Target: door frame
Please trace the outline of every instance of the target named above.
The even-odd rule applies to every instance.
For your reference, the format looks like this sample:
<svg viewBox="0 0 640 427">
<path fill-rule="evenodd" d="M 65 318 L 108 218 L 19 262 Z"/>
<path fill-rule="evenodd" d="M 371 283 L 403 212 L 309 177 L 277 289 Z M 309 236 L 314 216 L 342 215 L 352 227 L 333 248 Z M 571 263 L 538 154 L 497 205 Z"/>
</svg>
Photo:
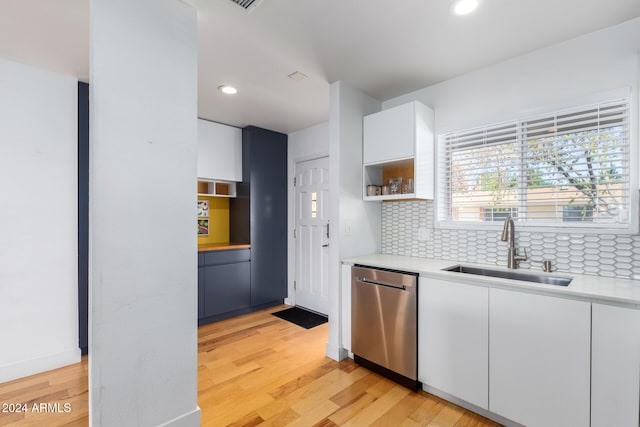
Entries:
<svg viewBox="0 0 640 427">
<path fill-rule="evenodd" d="M 288 269 L 287 276 L 288 288 L 287 297 L 283 302 L 288 305 L 294 306 L 296 302 L 294 286 L 297 254 L 296 251 L 296 243 L 293 235 L 296 224 L 295 195 L 295 188 L 293 183 L 295 176 L 296 165 L 301 162 L 319 159 L 325 157 L 329 157 L 329 151 L 323 151 L 305 155 L 288 158 L 288 176 L 287 180 L 288 196 L 288 235 L 287 239 L 288 245 Z M 328 172 L 331 174 L 331 170 Z"/>
</svg>

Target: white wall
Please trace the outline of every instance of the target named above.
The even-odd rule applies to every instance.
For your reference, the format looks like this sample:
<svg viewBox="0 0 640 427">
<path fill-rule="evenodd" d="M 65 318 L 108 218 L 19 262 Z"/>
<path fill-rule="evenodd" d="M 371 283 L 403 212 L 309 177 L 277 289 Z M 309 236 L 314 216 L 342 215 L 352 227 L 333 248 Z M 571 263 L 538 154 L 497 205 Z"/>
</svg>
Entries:
<svg viewBox="0 0 640 427">
<path fill-rule="evenodd" d="M 533 52 L 385 102 L 383 106 L 387 108 L 417 99 L 435 109 L 437 133 L 497 122 L 584 103 L 599 101 L 623 93 L 632 94 L 631 171 L 631 201 L 632 213 L 638 209 L 638 149 L 638 96 L 640 72 L 638 53 L 640 49 L 640 18 L 611 27 Z M 414 240 L 383 239 L 383 253 L 492 264 L 505 266 L 506 246 L 497 241 L 501 225 L 473 226 L 455 229 L 439 227 L 434 218 L 438 214 L 433 202 L 395 202 L 392 211 L 388 205 L 383 208 L 383 236 L 404 234 L 412 236 L 419 227 L 430 229 L 430 241 L 418 243 Z M 631 230 L 581 230 L 564 228 L 555 229 L 546 228 L 545 232 L 555 231 L 557 239 L 531 245 L 532 240 L 540 236 L 540 228 L 517 225 L 516 238 L 528 251 L 529 260 L 520 265 L 525 268 L 540 268 L 530 260 L 546 258 L 559 252 L 555 241 L 568 241 L 587 231 L 593 241 L 615 247 L 617 264 L 614 272 L 603 262 L 589 260 L 584 248 L 572 247 L 570 261 L 554 261 L 554 268 L 558 271 L 630 278 L 637 273 L 630 267 L 637 265 L 640 252 L 623 250 L 617 241 L 638 241 L 638 235 Z M 470 251 L 469 241 L 476 242 Z M 493 230 L 487 237 L 486 230 Z"/>
<path fill-rule="evenodd" d="M 288 134 L 288 243 L 288 298 L 284 299 L 286 304 L 295 304 L 295 295 L 293 284 L 295 277 L 295 252 L 296 246 L 293 237 L 293 231 L 295 227 L 295 188 L 293 185 L 293 180 L 295 176 L 295 166 L 297 162 L 305 161 L 314 159 L 324 157 L 329 155 L 329 123 L 325 122 Z"/>
<path fill-rule="evenodd" d="M 638 51 L 640 47 L 640 17 L 633 20 L 520 56 L 384 102 L 383 109 L 417 100 L 434 108 L 436 133 L 440 133 L 509 120 L 531 114 L 542 113 L 600 100 L 604 94 L 623 88 L 638 88 Z"/>
<path fill-rule="evenodd" d="M 8 61 L 0 60 L 0 192 L 2 200 L 0 212 L 0 330 L 2 343 L 0 353 L 0 383 L 80 361 L 78 341 L 77 272 L 77 79 Z"/>
<path fill-rule="evenodd" d="M 330 91 L 330 179 L 330 221 L 334 236 L 329 255 L 329 340 L 327 344 L 327 355 L 337 361 L 347 356 L 342 344 L 341 329 L 342 319 L 341 258 L 349 256 L 380 252 L 381 248 L 381 203 L 367 203 L 362 200 L 362 152 L 363 116 L 380 111 L 381 103 L 341 81 L 331 84 Z"/>
<path fill-rule="evenodd" d="M 288 155 L 289 159 L 295 162 L 308 160 L 329 155 L 329 122 L 325 122 L 288 134 Z"/>
<path fill-rule="evenodd" d="M 152 426 L 160 425 L 199 426 L 200 412 L 197 406 L 197 241 L 195 231 L 197 123 L 197 16 L 194 8 L 179 0 L 93 0 L 91 10 L 91 99 L 90 212 L 90 330 L 89 339 L 90 423 L 94 426 Z"/>
<path fill-rule="evenodd" d="M 588 34 L 499 63 L 482 69 L 384 102 L 383 109 L 417 100 L 435 109 L 435 129 L 437 134 L 516 119 L 596 102 L 616 99 L 625 96 L 631 96 L 631 108 L 635 113 L 631 121 L 631 218 L 638 218 L 639 149 L 638 136 L 638 111 L 640 31 L 640 17 L 618 25 Z M 628 231 L 635 233 L 638 226 L 636 221 Z"/>
</svg>

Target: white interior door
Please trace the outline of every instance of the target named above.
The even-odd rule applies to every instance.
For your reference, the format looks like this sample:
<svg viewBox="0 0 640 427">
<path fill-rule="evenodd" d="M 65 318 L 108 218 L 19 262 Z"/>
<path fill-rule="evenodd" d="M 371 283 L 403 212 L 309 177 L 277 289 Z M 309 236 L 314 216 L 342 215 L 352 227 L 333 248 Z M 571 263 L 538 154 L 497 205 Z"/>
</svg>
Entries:
<svg viewBox="0 0 640 427">
<path fill-rule="evenodd" d="M 296 205 L 296 237 L 295 304 L 323 314 L 328 314 L 328 262 L 330 229 L 329 224 L 329 157 L 325 157 L 317 159 L 296 163 L 295 201 Z"/>
</svg>

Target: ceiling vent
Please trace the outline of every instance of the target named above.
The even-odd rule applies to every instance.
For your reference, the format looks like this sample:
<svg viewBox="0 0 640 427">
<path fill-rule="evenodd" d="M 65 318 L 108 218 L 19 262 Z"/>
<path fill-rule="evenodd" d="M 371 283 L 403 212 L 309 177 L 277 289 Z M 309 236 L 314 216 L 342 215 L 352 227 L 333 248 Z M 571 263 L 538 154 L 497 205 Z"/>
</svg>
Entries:
<svg viewBox="0 0 640 427">
<path fill-rule="evenodd" d="M 237 5 L 250 12 L 258 6 L 263 0 L 229 0 L 231 1 Z"/>
<path fill-rule="evenodd" d="M 293 80 L 300 81 L 306 79 L 308 76 L 303 73 L 299 72 L 300 71 L 296 71 L 288 75 L 289 78 Z"/>
</svg>

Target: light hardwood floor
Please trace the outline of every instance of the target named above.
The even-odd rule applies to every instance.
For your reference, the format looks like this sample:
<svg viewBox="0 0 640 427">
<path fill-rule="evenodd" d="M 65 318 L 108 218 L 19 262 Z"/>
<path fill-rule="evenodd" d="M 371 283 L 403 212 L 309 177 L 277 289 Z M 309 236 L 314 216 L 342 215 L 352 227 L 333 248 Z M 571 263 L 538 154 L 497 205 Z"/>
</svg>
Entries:
<svg viewBox="0 0 640 427">
<path fill-rule="evenodd" d="M 86 355 L 80 363 L 6 383 L 0 384 L 0 426 L 88 426 L 88 361 Z M 34 403 L 39 410 L 40 403 L 59 403 L 59 412 L 50 412 L 48 408 L 41 412 L 33 411 Z M 27 405 L 27 412 L 14 412 L 15 408 L 4 408 L 11 409 L 11 412 L 2 412 L 4 404 L 10 405 L 14 404 Z M 64 412 L 64 403 L 72 404 L 69 412 Z"/>
<path fill-rule="evenodd" d="M 266 310 L 199 327 L 198 403 L 202 409 L 202 426 L 369 426 L 463 426 L 468 427 L 499 426 L 493 422 L 424 392 L 415 393 L 355 364 L 349 359 L 339 363 L 324 357 L 328 328 L 327 323 L 308 331 L 269 314 L 287 307 L 280 306 Z M 71 403 L 72 411 L 68 413 L 38 413 L 0 414 L 0 425 L 57 426 L 87 426 L 87 361 L 84 357 L 82 363 L 0 385 L 0 402 L 24 402 L 30 406 L 35 402 L 52 402 Z"/>
</svg>

